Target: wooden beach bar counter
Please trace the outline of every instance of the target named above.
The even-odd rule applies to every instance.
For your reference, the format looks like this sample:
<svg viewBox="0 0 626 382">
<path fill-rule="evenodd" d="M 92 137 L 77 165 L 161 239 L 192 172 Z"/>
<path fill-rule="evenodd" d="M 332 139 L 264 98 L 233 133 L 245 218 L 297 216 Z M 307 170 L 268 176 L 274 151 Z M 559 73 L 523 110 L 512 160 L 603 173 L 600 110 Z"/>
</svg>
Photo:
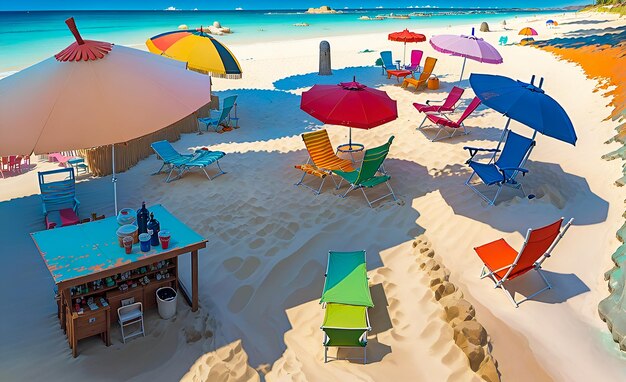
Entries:
<svg viewBox="0 0 626 382">
<path fill-rule="evenodd" d="M 142 302 L 145 310 L 156 306 L 156 289 L 165 286 L 176 288 L 189 301 L 194 312 L 198 309 L 198 251 L 206 246 L 207 241 L 160 205 L 156 205 L 148 208 L 160 222 L 161 229 L 171 232 L 169 247 L 165 250 L 160 246 L 152 246 L 148 252 L 141 252 L 139 244 L 133 244 L 132 254 L 126 254 L 124 248 L 119 245 L 116 232 L 119 227 L 116 217 L 112 217 L 87 223 L 32 233 L 32 237 L 58 288 L 58 314 L 61 326 L 67 335 L 70 348 L 76 358 L 78 340 L 98 334 L 106 345 L 110 346 L 110 324 L 118 321 L 117 308 L 131 302 Z M 178 276 L 178 256 L 191 253 L 191 300 Z"/>
</svg>

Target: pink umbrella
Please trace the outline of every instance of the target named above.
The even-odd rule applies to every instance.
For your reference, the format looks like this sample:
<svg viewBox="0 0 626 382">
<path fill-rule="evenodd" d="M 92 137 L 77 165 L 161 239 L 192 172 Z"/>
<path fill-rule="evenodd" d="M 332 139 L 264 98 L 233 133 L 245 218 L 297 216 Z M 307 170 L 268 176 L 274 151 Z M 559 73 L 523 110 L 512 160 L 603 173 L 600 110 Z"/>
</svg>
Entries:
<svg viewBox="0 0 626 382">
<path fill-rule="evenodd" d="M 482 63 L 499 64 L 504 61 L 495 47 L 485 41 L 481 38 L 474 36 L 474 29 L 472 29 L 472 36 L 460 35 L 440 35 L 434 36 L 430 39 L 430 43 L 436 51 L 456 56 L 464 57 L 463 65 L 459 81 L 462 79 L 466 61 L 468 58 Z"/>
</svg>

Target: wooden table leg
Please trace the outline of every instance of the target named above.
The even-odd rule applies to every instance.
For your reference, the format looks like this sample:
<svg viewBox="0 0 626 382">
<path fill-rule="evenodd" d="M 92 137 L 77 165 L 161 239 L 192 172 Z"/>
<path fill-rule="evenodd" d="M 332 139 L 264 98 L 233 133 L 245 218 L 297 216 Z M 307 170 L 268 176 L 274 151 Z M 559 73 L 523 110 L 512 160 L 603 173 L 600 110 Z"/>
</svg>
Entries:
<svg viewBox="0 0 626 382">
<path fill-rule="evenodd" d="M 60 296 L 60 316 L 59 318 L 61 327 L 64 333 L 67 334 L 66 327 L 66 298 L 71 298 L 65 294 L 67 293 L 63 290 L 59 290 Z"/>
<path fill-rule="evenodd" d="M 110 336 L 110 327 L 111 321 L 110 319 L 111 311 L 109 308 L 109 310 L 106 314 L 106 342 L 105 342 L 107 347 L 111 345 Z"/>
<path fill-rule="evenodd" d="M 198 307 L 198 251 L 196 250 L 191 252 L 191 263 L 192 285 L 192 312 L 197 311 Z"/>
</svg>

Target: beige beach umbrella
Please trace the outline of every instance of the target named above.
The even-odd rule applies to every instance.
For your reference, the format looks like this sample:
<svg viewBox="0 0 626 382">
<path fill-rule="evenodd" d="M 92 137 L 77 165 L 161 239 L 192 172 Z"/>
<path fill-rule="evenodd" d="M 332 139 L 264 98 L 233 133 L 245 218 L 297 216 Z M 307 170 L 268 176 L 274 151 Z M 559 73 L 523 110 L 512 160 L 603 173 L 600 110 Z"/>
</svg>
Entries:
<svg viewBox="0 0 626 382">
<path fill-rule="evenodd" d="M 66 22 L 77 41 L 55 56 L 34 65 L 0 81 L 0 156 L 19 154 L 39 154 L 88 148 L 125 142 L 162 129 L 188 116 L 210 102 L 210 77 L 185 70 L 185 64 L 146 52 L 98 41 L 83 40 L 75 27 L 74 20 L 70 18 Z M 113 166 L 113 181 L 115 190 L 115 167 Z"/>
</svg>

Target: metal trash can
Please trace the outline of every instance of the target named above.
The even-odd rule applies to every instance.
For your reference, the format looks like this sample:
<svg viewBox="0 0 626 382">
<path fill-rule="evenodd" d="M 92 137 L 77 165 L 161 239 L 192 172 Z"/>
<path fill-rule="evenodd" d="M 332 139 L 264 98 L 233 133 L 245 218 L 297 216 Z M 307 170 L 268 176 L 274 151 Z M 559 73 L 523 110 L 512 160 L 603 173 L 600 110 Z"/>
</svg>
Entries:
<svg viewBox="0 0 626 382">
<path fill-rule="evenodd" d="M 162 319 L 169 319 L 173 317 L 176 313 L 177 297 L 177 292 L 173 288 L 169 287 L 162 287 L 156 290 L 156 297 L 158 308 L 158 312 Z"/>
</svg>

